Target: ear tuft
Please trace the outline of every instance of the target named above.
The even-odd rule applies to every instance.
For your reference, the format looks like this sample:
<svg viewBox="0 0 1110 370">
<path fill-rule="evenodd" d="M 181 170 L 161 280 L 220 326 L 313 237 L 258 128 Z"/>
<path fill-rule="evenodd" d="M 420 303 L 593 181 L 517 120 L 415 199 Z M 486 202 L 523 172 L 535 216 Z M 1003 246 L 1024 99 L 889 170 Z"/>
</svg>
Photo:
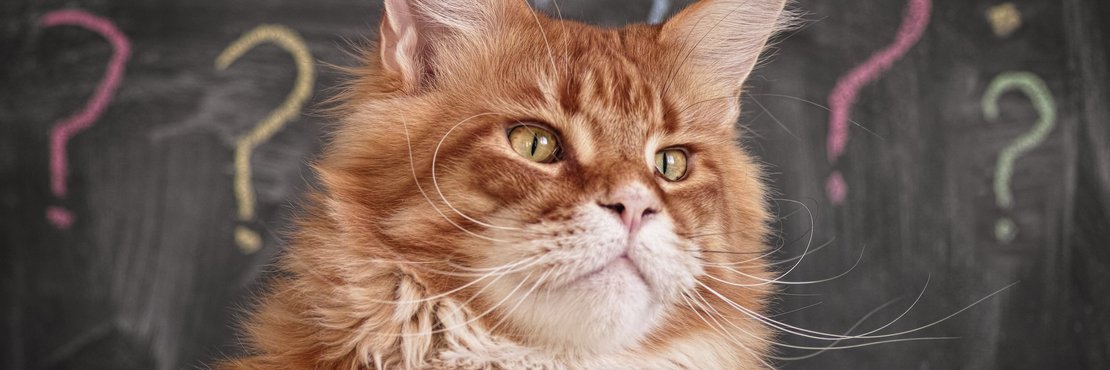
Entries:
<svg viewBox="0 0 1110 370">
<path fill-rule="evenodd" d="M 701 0 L 685 9 L 664 24 L 660 36 L 662 43 L 668 44 L 680 53 L 676 62 L 684 64 L 679 67 L 719 83 L 718 88 L 728 89 L 738 95 L 742 85 L 754 67 L 772 35 L 796 27 L 798 19 L 793 12 L 785 10 L 787 0 Z"/>
<path fill-rule="evenodd" d="M 380 26 L 380 51 L 383 69 L 399 79 L 403 90 L 412 93 L 428 82 L 428 78 L 434 75 L 438 65 L 437 60 L 448 46 L 456 46 L 490 37 L 497 32 L 498 24 L 522 11 L 531 11 L 523 0 L 384 0 L 385 9 Z"/>
</svg>

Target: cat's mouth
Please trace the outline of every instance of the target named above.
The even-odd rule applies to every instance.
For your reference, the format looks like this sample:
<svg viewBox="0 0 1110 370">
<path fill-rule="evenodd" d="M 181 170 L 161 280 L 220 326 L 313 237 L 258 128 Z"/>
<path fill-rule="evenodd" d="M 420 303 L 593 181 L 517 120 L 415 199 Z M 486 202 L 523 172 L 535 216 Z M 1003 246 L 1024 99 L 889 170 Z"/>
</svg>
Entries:
<svg viewBox="0 0 1110 370">
<path fill-rule="evenodd" d="M 580 276 L 570 282 L 571 285 L 596 280 L 607 279 L 620 274 L 629 274 L 633 275 L 642 283 L 647 284 L 648 282 L 644 276 L 642 271 L 626 252 L 610 260 L 603 265 Z"/>
</svg>

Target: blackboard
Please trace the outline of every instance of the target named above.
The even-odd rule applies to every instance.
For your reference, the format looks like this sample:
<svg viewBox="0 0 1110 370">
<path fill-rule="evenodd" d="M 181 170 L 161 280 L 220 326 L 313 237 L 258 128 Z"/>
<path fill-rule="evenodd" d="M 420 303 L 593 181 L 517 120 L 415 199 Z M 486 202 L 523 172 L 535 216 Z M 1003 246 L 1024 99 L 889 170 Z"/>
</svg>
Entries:
<svg viewBox="0 0 1110 370">
<path fill-rule="evenodd" d="M 744 145 L 767 162 L 775 195 L 777 259 L 786 259 L 823 244 L 788 276 L 795 281 L 819 280 L 852 271 L 827 283 L 790 286 L 775 305 L 783 321 L 814 330 L 843 332 L 874 309 L 894 301 L 861 324 L 862 331 L 896 318 L 929 285 L 910 313 L 890 327 L 896 331 L 927 325 L 987 297 L 967 310 L 909 337 L 955 337 L 959 339 L 902 342 L 827 352 L 813 358 L 779 363 L 784 368 L 861 369 L 1110 369 L 1110 169 L 1110 24 L 1110 1 L 973 0 L 833 1 L 801 0 L 795 5 L 806 12 L 806 26 L 785 36 L 750 81 L 743 105 Z M 374 36 L 381 2 L 348 0 L 108 1 L 9 0 L 0 3 L 0 356 L 0 369 L 194 369 L 238 350 L 234 325 L 272 266 L 300 193 L 314 181 L 308 165 L 319 151 L 329 122 L 317 109 L 343 75 L 326 65 L 352 65 L 348 44 Z M 558 0 L 559 10 L 569 18 L 606 26 L 661 19 L 690 1 Z M 250 149 L 248 190 L 256 197 L 245 217 L 236 187 L 236 151 L 259 122 L 288 99 L 295 85 L 307 88 L 303 106 Z M 269 41 L 251 47 L 221 70 L 215 60 L 226 47 L 263 24 L 268 33 L 298 36 L 283 48 Z M 104 87 L 101 109 L 76 117 L 115 67 L 118 88 Z M 302 44 L 311 58 L 309 81 L 290 47 Z M 556 0 L 536 0 L 535 7 L 554 15 Z M 813 345 L 802 338 L 783 336 L 786 344 Z M 782 357 L 803 356 L 810 351 L 783 349 Z M 1012 158 L 1012 172 L 998 170 L 1005 157 Z M 59 171 L 57 154 L 64 152 L 64 171 Z M 983 106 L 997 102 L 997 117 Z"/>
</svg>

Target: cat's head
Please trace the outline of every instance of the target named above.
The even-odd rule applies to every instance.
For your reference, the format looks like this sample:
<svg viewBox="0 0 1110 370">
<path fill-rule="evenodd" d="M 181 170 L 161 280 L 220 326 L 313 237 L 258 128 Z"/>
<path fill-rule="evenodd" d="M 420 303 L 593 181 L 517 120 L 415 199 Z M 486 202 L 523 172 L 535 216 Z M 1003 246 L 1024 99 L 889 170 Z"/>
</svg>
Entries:
<svg viewBox="0 0 1110 370">
<path fill-rule="evenodd" d="M 372 258 L 395 261 L 434 293 L 447 292 L 494 331 L 536 345 L 577 352 L 603 352 L 671 335 L 686 325 L 699 325 L 688 300 L 701 284 L 719 286 L 711 277 L 736 279 L 737 273 L 765 276 L 761 255 L 767 220 L 759 168 L 736 144 L 740 90 L 771 34 L 780 27 L 784 0 L 710 0 L 698 1 L 661 26 L 634 25 L 617 29 L 603 29 L 535 14 L 523 0 L 386 0 L 378 46 L 342 97 L 343 119 L 318 170 L 328 195 L 326 207 L 342 229 L 344 243 Z M 720 288 L 732 300 L 759 309 L 767 293 L 766 288 Z"/>
</svg>

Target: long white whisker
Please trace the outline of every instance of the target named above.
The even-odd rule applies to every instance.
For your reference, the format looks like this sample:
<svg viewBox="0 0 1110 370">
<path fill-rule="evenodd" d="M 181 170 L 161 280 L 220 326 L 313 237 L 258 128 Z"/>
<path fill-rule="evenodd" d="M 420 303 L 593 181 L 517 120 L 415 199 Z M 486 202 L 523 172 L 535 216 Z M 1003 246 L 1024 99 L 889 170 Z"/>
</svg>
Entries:
<svg viewBox="0 0 1110 370">
<path fill-rule="evenodd" d="M 930 276 L 916 299 L 897 317 L 886 324 L 875 329 L 862 334 L 863 335 L 869 335 L 882 330 L 897 322 L 911 311 L 922 298 L 932 276 Z M 849 334 L 862 324 L 870 317 L 897 301 L 897 299 L 887 302 L 874 309 L 859 320 L 845 332 L 845 336 Z M 783 360 L 791 361 L 811 358 L 827 351 L 829 349 L 824 349 L 805 355 L 788 358 L 783 358 Z M 841 342 L 839 340 L 832 343 L 830 346 L 836 346 Z"/>
<path fill-rule="evenodd" d="M 502 242 L 504 241 L 478 234 L 463 227 L 444 214 L 439 208 L 428 196 L 422 187 L 416 173 L 413 155 L 412 146 L 406 119 L 402 115 L 402 121 L 408 150 L 411 174 L 418 190 L 424 198 L 441 217 L 460 230 L 478 238 L 493 241 Z M 433 174 L 433 182 L 435 182 L 434 171 L 434 157 L 433 160 L 432 168 Z M 451 206 L 448 202 L 449 208 Z M 462 217 L 468 217 L 464 215 Z"/>
<path fill-rule="evenodd" d="M 503 315 L 500 320 L 488 329 L 489 331 L 493 331 L 507 320 L 507 318 L 521 306 L 528 297 L 531 294 L 543 283 L 544 283 L 547 278 L 554 270 L 549 270 L 540 276 L 529 290 L 519 297 L 518 302 Z"/>
<path fill-rule="evenodd" d="M 762 363 L 769 369 L 773 369 L 774 367 L 763 359 L 763 356 L 758 355 L 747 346 L 725 330 L 723 326 L 716 319 L 711 316 L 709 316 L 717 325 L 710 323 L 691 302 L 692 297 L 687 297 L 687 294 L 682 294 L 681 297 L 695 314 L 712 329 L 728 339 Z M 705 314 L 709 314 L 708 309 Z M 700 303 L 697 306 L 702 307 Z"/>
<path fill-rule="evenodd" d="M 780 347 L 808 350 L 813 350 L 821 352 L 829 350 L 856 348 L 898 342 L 930 340 L 935 340 L 958 339 L 954 337 L 929 337 L 905 338 L 877 341 L 851 345 L 838 346 L 836 345 L 845 339 L 838 339 L 828 346 L 822 347 L 802 346 L 783 343 L 765 339 L 737 326 L 730 321 L 725 320 L 729 325 L 754 339 Z M 726 317 L 706 302 L 710 309 L 723 318 L 727 318 Z M 792 360 L 795 358 L 774 356 L 767 357 L 783 360 Z M 874 310 L 863 318 L 864 320 L 877 311 Z M 695 291 L 702 300 L 706 299 Z M 858 323 L 852 327 L 858 326 Z M 880 307 L 884 307 L 890 303 Z M 849 329 L 849 332 L 853 329 Z"/>
<path fill-rule="evenodd" d="M 530 13 L 534 19 L 538 28 L 540 29 L 547 51 L 552 68 L 552 72 L 557 74 L 558 70 L 553 55 L 553 49 L 552 49 L 546 33 L 541 23 L 538 15 L 536 11 L 531 11 Z"/>
<path fill-rule="evenodd" d="M 936 325 L 955 316 L 988 299 L 1017 284 L 1016 282 L 993 292 L 955 312 L 931 323 L 921 326 L 917 328 L 894 333 L 879 335 L 868 335 L 848 336 L 826 333 L 802 328 L 771 319 L 754 311 L 737 304 L 710 287 L 699 281 L 695 281 L 708 291 L 716 296 L 730 306 L 749 316 L 766 324 L 792 334 L 803 337 L 819 340 L 826 340 L 830 341 L 840 339 L 877 339 L 886 338 L 904 335 L 919 331 Z"/>
<path fill-rule="evenodd" d="M 807 254 L 803 254 L 778 261 L 770 262 L 766 263 L 767 266 L 772 266 L 784 264 L 801 258 Z M 809 256 L 823 249 L 832 244 L 836 240 L 833 238 L 812 249 L 808 253 Z"/>
<path fill-rule="evenodd" d="M 773 250 L 756 257 L 741 261 L 735 262 L 704 262 L 703 264 L 711 266 L 735 266 L 751 262 L 758 262 L 764 266 L 772 266 L 791 262 L 803 257 L 803 255 L 796 256 L 773 262 L 761 262 L 783 248 L 779 247 Z M 830 240 L 812 249 L 807 253 L 811 255 L 823 249 L 832 244 L 835 239 L 830 239 Z"/>
<path fill-rule="evenodd" d="M 771 112 L 753 96 L 749 95 L 749 96 L 763 111 L 767 113 L 767 115 L 789 134 L 789 135 L 797 140 L 802 140 L 797 136 Z"/>
<path fill-rule="evenodd" d="M 793 96 L 787 95 L 768 93 L 761 93 L 759 94 L 748 94 L 748 96 L 769 96 L 774 97 L 787 98 L 806 103 L 823 109 L 831 112 L 831 109 L 821 104 L 805 99 Z M 885 141 L 885 138 L 879 135 L 865 126 L 850 118 L 848 118 L 848 121 L 858 127 L 880 139 Z"/>
<path fill-rule="evenodd" d="M 801 311 L 821 305 L 824 301 L 818 301 L 818 302 L 798 308 L 783 312 L 773 314 L 767 316 L 769 317 L 777 317 L 782 316 Z"/>
<path fill-rule="evenodd" d="M 569 74 L 571 66 L 569 62 L 569 54 L 568 39 L 566 29 L 566 23 L 557 0 L 553 0 L 552 2 L 555 8 L 557 15 L 559 19 L 560 26 L 562 33 L 561 37 L 563 41 L 563 47 L 564 51 L 563 56 L 564 62 L 564 66 L 566 69 L 566 74 L 570 75 Z"/>
<path fill-rule="evenodd" d="M 425 265 L 446 264 L 459 270 L 468 271 L 469 273 L 465 272 L 451 271 L 446 271 L 428 267 L 420 267 L 421 271 L 429 272 L 441 275 L 452 276 L 472 277 L 479 276 L 485 276 L 490 272 L 495 272 L 504 269 L 507 265 L 485 268 L 470 268 L 452 263 L 450 260 L 434 261 L 409 261 L 399 260 L 377 259 L 372 259 L 367 262 L 384 264 L 405 265 Z M 511 273 L 516 271 L 503 271 L 503 273 Z"/>
<path fill-rule="evenodd" d="M 432 331 L 429 333 L 401 333 L 397 336 L 422 336 L 428 334 L 436 334 L 451 331 L 468 325 L 479 320 L 483 317 L 491 313 L 504 303 L 523 286 L 527 279 L 531 277 L 533 273 L 529 272 L 514 289 L 507 294 L 506 297 L 493 305 L 488 309 L 475 317 L 471 318 L 464 322 L 449 327 L 445 327 Z M 477 295 L 475 296 L 465 302 L 464 305 L 470 303 Z"/>
<path fill-rule="evenodd" d="M 706 273 L 707 277 L 729 285 L 740 287 L 749 287 L 760 286 L 770 284 L 795 285 L 804 285 L 822 283 L 837 279 L 847 275 L 853 271 L 861 262 L 866 248 L 864 247 L 854 264 L 847 270 L 835 276 L 823 279 L 808 281 L 785 281 L 777 279 L 771 280 L 748 274 L 728 266 L 720 266 L 721 268 L 726 269 L 735 273 L 754 280 L 761 281 L 760 283 L 748 284 L 741 284 L 727 281 Z"/>
<path fill-rule="evenodd" d="M 789 274 L 800 265 L 806 255 L 809 251 L 813 241 L 813 234 L 812 230 L 809 234 L 807 242 L 805 248 L 794 265 L 790 267 L 787 271 L 783 273 L 773 280 L 779 280 L 783 278 Z M 812 211 L 804 203 L 787 199 L 781 199 L 785 201 L 790 201 L 800 205 L 805 209 L 809 220 L 811 225 L 815 224 L 814 223 Z"/>
<path fill-rule="evenodd" d="M 451 295 L 476 284 L 486 278 L 493 276 L 501 276 L 528 268 L 538 263 L 541 259 L 537 257 L 525 259 L 506 265 L 504 271 L 492 271 L 480 277 L 458 287 L 442 293 L 418 299 L 410 300 L 394 300 L 396 301 L 369 299 L 368 301 L 376 303 L 391 304 L 408 304 L 421 303 L 439 299 Z M 524 264 L 524 266 L 519 265 Z"/>
<path fill-rule="evenodd" d="M 436 165 L 438 158 L 438 153 L 446 139 L 453 131 L 463 124 L 474 118 L 491 115 L 501 115 L 497 113 L 486 112 L 473 115 L 459 122 L 449 129 L 441 138 L 434 151 L 431 166 L 431 175 L 434 187 L 438 195 L 446 205 L 448 207 L 457 214 L 474 223 L 490 228 L 515 231 L 524 230 L 523 228 L 501 226 L 485 223 L 471 217 L 461 212 L 448 201 L 441 190 L 436 175 Z M 502 242 L 508 242 L 506 241 L 483 237 L 485 239 Z"/>
<path fill-rule="evenodd" d="M 773 344 L 778 344 L 778 342 L 767 340 L 760 337 L 743 328 L 741 328 L 729 321 L 729 317 L 723 315 L 720 311 L 715 309 L 705 298 L 705 297 L 695 290 L 692 292 L 697 295 L 697 299 L 694 302 L 705 309 L 707 315 L 711 314 L 710 311 L 729 323 L 729 326 L 739 331 L 746 336 L 765 342 Z M 729 333 L 729 339 L 735 343 L 743 346 L 738 338 Z M 779 359 L 778 356 L 768 354 L 766 357 L 775 359 Z M 722 326 L 722 330 L 729 331 Z M 770 365 L 765 362 L 763 364 L 767 364 L 771 369 Z M 719 322 L 715 318 L 714 322 Z M 695 297 L 691 297 L 692 300 Z"/>
</svg>

